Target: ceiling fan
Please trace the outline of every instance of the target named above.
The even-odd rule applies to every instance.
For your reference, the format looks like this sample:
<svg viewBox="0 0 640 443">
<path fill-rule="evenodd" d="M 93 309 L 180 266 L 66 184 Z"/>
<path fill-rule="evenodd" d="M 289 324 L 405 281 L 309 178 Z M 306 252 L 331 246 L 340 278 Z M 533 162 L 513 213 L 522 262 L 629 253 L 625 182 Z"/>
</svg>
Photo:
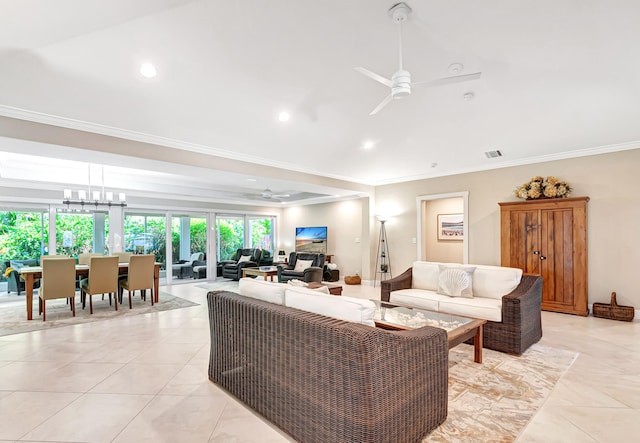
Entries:
<svg viewBox="0 0 640 443">
<path fill-rule="evenodd" d="M 411 94 L 411 87 L 415 86 L 428 87 L 467 81 L 476 80 L 481 77 L 481 72 L 442 78 L 427 81 L 411 82 L 411 74 L 407 71 L 403 69 L 402 44 L 402 23 L 407 20 L 411 9 L 406 3 L 400 2 L 391 7 L 388 12 L 394 22 L 398 24 L 399 46 L 399 69 L 393 74 L 391 79 L 386 78 L 363 67 L 356 67 L 355 70 L 368 77 L 386 86 L 391 88 L 391 93 L 379 104 L 373 110 L 369 115 L 375 115 L 394 99 L 401 99 Z"/>
<path fill-rule="evenodd" d="M 271 189 L 267 188 L 265 188 L 261 193 L 260 195 L 262 199 L 269 200 L 282 198 L 286 198 L 290 197 L 290 194 L 274 194 Z"/>
</svg>

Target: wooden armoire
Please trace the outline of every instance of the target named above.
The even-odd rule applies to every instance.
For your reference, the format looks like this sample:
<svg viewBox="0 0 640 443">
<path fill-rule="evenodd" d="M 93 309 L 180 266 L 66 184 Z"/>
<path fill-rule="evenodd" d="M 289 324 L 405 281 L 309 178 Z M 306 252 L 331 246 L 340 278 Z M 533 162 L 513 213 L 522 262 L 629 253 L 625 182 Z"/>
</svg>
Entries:
<svg viewBox="0 0 640 443">
<path fill-rule="evenodd" d="M 544 310 L 588 316 L 587 265 L 587 203 L 590 197 L 576 197 L 499 203 L 501 214 L 501 265 L 523 269 L 524 273 L 541 275 L 543 279 L 542 308 Z"/>
</svg>

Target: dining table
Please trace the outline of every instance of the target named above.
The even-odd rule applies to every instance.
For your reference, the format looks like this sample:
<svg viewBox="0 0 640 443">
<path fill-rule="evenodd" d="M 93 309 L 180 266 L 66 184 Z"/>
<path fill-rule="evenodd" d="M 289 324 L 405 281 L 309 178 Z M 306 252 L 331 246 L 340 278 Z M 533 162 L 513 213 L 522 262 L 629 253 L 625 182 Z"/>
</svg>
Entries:
<svg viewBox="0 0 640 443">
<path fill-rule="evenodd" d="M 22 267 L 19 272 L 21 277 L 25 282 L 26 305 L 27 317 L 28 320 L 32 320 L 33 298 L 34 283 L 42 277 L 42 266 L 33 266 L 31 267 Z M 159 299 L 159 287 L 160 263 L 155 263 L 154 267 L 153 288 L 154 303 L 157 303 Z M 76 279 L 88 276 L 89 272 L 89 265 L 82 265 L 78 264 L 75 266 L 76 270 Z M 127 274 L 129 263 L 119 263 L 119 275 Z"/>
</svg>

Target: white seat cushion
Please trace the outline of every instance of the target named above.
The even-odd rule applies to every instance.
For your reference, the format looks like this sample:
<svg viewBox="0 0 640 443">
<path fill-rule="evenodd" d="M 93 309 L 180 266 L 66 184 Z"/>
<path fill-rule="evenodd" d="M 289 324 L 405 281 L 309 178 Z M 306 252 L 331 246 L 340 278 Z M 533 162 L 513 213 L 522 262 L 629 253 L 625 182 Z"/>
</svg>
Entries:
<svg viewBox="0 0 640 443">
<path fill-rule="evenodd" d="M 284 301 L 286 285 L 278 283 L 266 281 L 262 279 L 245 278 L 240 278 L 238 292 L 241 295 L 281 305 L 284 305 Z"/>
<path fill-rule="evenodd" d="M 375 311 L 375 305 L 372 301 L 343 296 L 339 297 L 317 293 L 312 294 L 299 290 L 302 288 L 287 288 L 285 292 L 285 306 L 286 306 L 334 318 L 351 322 L 359 323 L 370 326 L 375 326 L 373 319 Z"/>
<path fill-rule="evenodd" d="M 434 291 L 430 291 L 422 289 L 404 289 L 402 290 L 392 291 L 390 294 L 390 302 L 401 305 L 412 306 L 434 311 L 438 311 L 438 301 L 450 299 L 450 296 L 438 294 Z"/>
<path fill-rule="evenodd" d="M 439 301 L 438 311 L 451 314 L 484 319 L 497 322 L 501 322 L 501 300 L 490 298 L 475 297 L 470 299 L 457 297 L 455 298 L 447 297 L 447 299 Z"/>
</svg>

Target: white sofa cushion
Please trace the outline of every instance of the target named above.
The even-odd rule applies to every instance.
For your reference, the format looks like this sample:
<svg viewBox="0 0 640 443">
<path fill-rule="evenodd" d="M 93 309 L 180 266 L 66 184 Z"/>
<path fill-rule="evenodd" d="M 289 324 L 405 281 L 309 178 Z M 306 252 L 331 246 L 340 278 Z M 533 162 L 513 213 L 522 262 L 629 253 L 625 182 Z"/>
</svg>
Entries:
<svg viewBox="0 0 640 443">
<path fill-rule="evenodd" d="M 514 290 L 519 285 L 522 275 L 522 270 L 515 268 L 497 266 L 479 265 L 466 265 L 454 263 L 444 263 L 417 261 L 413 263 L 412 276 L 412 287 L 418 289 L 426 289 L 434 291 L 438 290 L 439 265 L 443 265 L 451 268 L 472 266 L 476 268 L 473 277 L 473 293 L 474 297 L 484 297 L 498 299 Z"/>
<path fill-rule="evenodd" d="M 502 318 L 501 305 L 501 301 L 491 298 L 475 297 L 471 299 L 467 298 L 455 298 L 447 297 L 447 300 L 439 300 L 439 312 L 442 312 L 451 314 L 484 319 L 497 322 L 501 322 Z"/>
<path fill-rule="evenodd" d="M 448 296 L 435 293 L 437 292 L 421 289 L 404 289 L 402 290 L 392 291 L 390 294 L 390 302 L 395 304 L 402 305 L 412 306 L 434 311 L 438 311 L 438 305 L 440 300 L 446 300 L 451 298 Z"/>
<path fill-rule="evenodd" d="M 513 291 L 520 283 L 523 271 L 520 269 L 507 267 L 476 265 L 476 270 L 473 277 L 473 289 L 474 297 L 483 297 L 501 300 L 503 296 Z"/>
<path fill-rule="evenodd" d="M 262 279 L 255 279 L 247 277 L 240 279 L 239 284 L 238 291 L 241 295 L 281 305 L 284 305 L 284 301 L 286 285 L 278 283 L 266 281 Z"/>
<path fill-rule="evenodd" d="M 294 308 L 338 319 L 362 324 L 370 326 L 375 326 L 373 319 L 375 311 L 375 305 L 372 301 L 343 296 L 339 297 L 317 293 L 312 290 L 309 290 L 312 294 L 300 290 L 300 288 L 287 288 L 285 292 L 285 306 Z"/>
<path fill-rule="evenodd" d="M 417 261 L 413 263 L 412 276 L 412 288 L 419 289 L 424 289 L 433 291 L 437 291 L 438 287 L 439 269 L 439 263 L 433 262 Z"/>
<path fill-rule="evenodd" d="M 328 287 L 323 285 L 315 289 L 308 288 L 304 286 L 300 286 L 289 284 L 290 280 L 286 285 L 286 289 L 299 292 L 300 293 L 312 295 L 325 294 L 330 294 Z"/>
</svg>

